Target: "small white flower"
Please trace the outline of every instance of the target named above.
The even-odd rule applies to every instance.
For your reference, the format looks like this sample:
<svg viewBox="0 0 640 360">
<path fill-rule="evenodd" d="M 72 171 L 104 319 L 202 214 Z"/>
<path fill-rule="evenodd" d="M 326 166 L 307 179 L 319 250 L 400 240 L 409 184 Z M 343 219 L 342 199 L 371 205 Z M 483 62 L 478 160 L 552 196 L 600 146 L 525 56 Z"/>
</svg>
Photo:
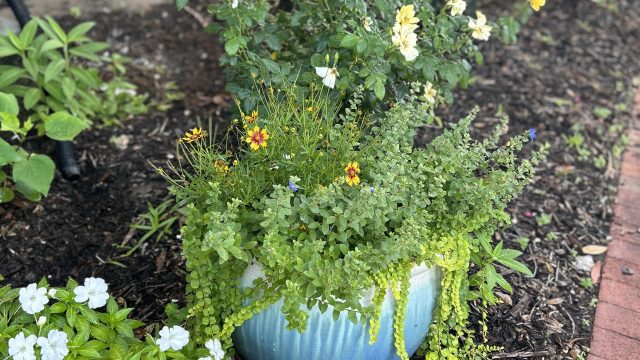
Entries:
<svg viewBox="0 0 640 360">
<path fill-rule="evenodd" d="M 466 8 L 466 2 L 462 0 L 448 0 L 447 5 L 452 7 L 451 8 L 450 12 L 451 16 L 455 16 L 462 15 Z"/>
<path fill-rule="evenodd" d="M 170 328 L 165 326 L 159 331 L 160 338 L 156 341 L 161 351 L 166 351 L 170 348 L 174 350 L 178 351 L 188 344 L 189 340 L 189 333 L 185 329 L 180 326 L 174 326 Z"/>
<path fill-rule="evenodd" d="M 37 343 L 41 348 L 41 360 L 62 360 L 69 352 L 67 345 L 67 334 L 61 331 L 55 330 L 51 330 L 46 337 L 38 337 Z"/>
<path fill-rule="evenodd" d="M 37 321 L 37 326 L 41 327 L 45 324 L 47 320 L 46 316 L 40 316 Z"/>
<path fill-rule="evenodd" d="M 335 85 L 336 80 L 339 75 L 337 69 L 334 67 L 331 68 L 327 67 L 316 67 L 315 69 L 317 75 L 323 78 L 323 84 L 328 87 L 333 89 Z"/>
<path fill-rule="evenodd" d="M 75 296 L 74 301 L 81 303 L 88 300 L 88 306 L 93 309 L 95 309 L 104 306 L 107 302 L 109 296 L 107 292 L 108 287 L 103 279 L 90 277 L 85 279 L 84 286 L 79 286 L 74 289 Z"/>
<path fill-rule="evenodd" d="M 468 25 L 472 32 L 472 37 L 476 39 L 486 41 L 489 39 L 492 28 L 491 26 L 487 25 L 487 21 L 486 16 L 479 11 L 477 11 L 476 14 L 477 19 L 470 19 Z"/>
<path fill-rule="evenodd" d="M 398 47 L 402 55 L 405 57 L 406 61 L 411 61 L 415 60 L 419 56 L 419 52 L 417 48 L 417 36 L 410 27 L 402 26 L 393 34 L 392 40 L 393 44 Z"/>
<path fill-rule="evenodd" d="M 54 288 L 50 288 L 48 292 L 48 296 L 51 298 L 55 298 L 55 297 L 57 290 Z"/>
<path fill-rule="evenodd" d="M 30 284 L 25 288 L 21 288 L 19 291 L 19 301 L 24 311 L 30 314 L 35 314 L 43 310 L 45 305 L 47 304 L 49 300 L 46 295 L 48 290 L 45 287 L 37 288 L 37 284 L 33 283 L 34 284 Z"/>
<path fill-rule="evenodd" d="M 428 82 L 425 84 L 424 95 L 425 98 L 428 103 L 433 104 L 436 102 L 437 91 L 436 90 L 431 82 Z"/>
<path fill-rule="evenodd" d="M 210 354 L 213 358 L 213 360 L 223 360 L 225 355 L 221 342 L 217 339 L 211 339 L 213 340 L 209 340 L 205 343 L 205 347 L 209 350 Z"/>
<path fill-rule="evenodd" d="M 371 26 L 373 23 L 372 19 L 369 17 L 365 17 L 362 22 L 364 29 L 368 32 L 370 32 L 372 30 Z"/>
<path fill-rule="evenodd" d="M 235 9 L 236 8 L 238 7 L 239 1 L 240 0 L 232 0 L 231 5 L 231 7 Z"/>
<path fill-rule="evenodd" d="M 25 338 L 25 335 L 22 331 L 13 338 L 8 340 L 8 351 L 10 356 L 15 360 L 36 360 L 35 352 L 34 347 L 37 341 L 37 337 L 34 335 L 30 335 Z"/>
</svg>

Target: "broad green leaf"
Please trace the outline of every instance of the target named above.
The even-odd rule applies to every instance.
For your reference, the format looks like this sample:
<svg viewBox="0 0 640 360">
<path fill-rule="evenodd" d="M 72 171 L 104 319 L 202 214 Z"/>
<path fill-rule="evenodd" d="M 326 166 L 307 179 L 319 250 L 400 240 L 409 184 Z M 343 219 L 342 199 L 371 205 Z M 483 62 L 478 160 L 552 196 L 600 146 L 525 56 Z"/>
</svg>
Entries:
<svg viewBox="0 0 640 360">
<path fill-rule="evenodd" d="M 50 27 L 58 38 L 58 39 L 64 43 L 68 43 L 69 42 L 67 36 L 63 30 L 55 20 L 51 17 L 47 16 L 46 18 L 48 23 Z"/>
<path fill-rule="evenodd" d="M 61 82 L 63 92 L 65 96 L 69 99 L 73 98 L 75 94 L 76 89 L 76 85 L 74 81 L 70 78 L 68 77 L 64 77 Z"/>
<path fill-rule="evenodd" d="M 21 135 L 25 135 L 25 130 L 20 126 L 20 122 L 18 118 L 14 115 L 9 113 L 3 112 L 0 111 L 0 131 L 9 131 Z"/>
<path fill-rule="evenodd" d="M 18 79 L 26 74 L 26 72 L 24 69 L 16 67 L 10 67 L 2 72 L 0 76 L 0 90 L 5 88 L 11 85 L 18 80 Z"/>
<path fill-rule="evenodd" d="M 385 89 L 384 82 L 380 81 L 377 81 L 374 86 L 374 92 L 377 98 L 380 100 L 384 99 L 386 91 Z"/>
<path fill-rule="evenodd" d="M 503 258 L 497 257 L 496 261 L 505 266 L 511 269 L 522 273 L 526 276 L 533 276 L 533 273 L 531 271 L 527 266 L 516 260 L 511 258 Z"/>
<path fill-rule="evenodd" d="M 225 51 L 227 54 L 232 56 L 236 54 L 242 46 L 246 44 L 246 41 L 241 37 L 235 37 L 230 39 L 225 42 Z"/>
<path fill-rule="evenodd" d="M 67 62 L 63 59 L 59 59 L 50 63 L 46 68 L 44 74 L 44 79 L 45 83 L 46 83 L 55 78 L 64 70 L 66 63 Z"/>
<path fill-rule="evenodd" d="M 497 281 L 497 273 L 495 267 L 491 264 L 487 264 L 485 271 L 486 280 L 489 290 L 491 290 L 494 288 Z"/>
<path fill-rule="evenodd" d="M 14 192 L 9 188 L 7 187 L 0 187 L 0 203 L 7 203 L 13 201 L 13 200 L 15 196 Z"/>
<path fill-rule="evenodd" d="M 46 135 L 50 138 L 61 141 L 69 141 L 76 137 L 82 131 L 87 128 L 87 124 L 83 121 L 72 115 L 66 112 L 62 111 L 53 114 L 45 119 L 45 127 Z"/>
<path fill-rule="evenodd" d="M 21 182 L 16 182 L 15 185 L 15 190 L 17 190 L 22 196 L 28 200 L 33 202 L 37 202 L 41 200 L 43 195 L 39 192 L 29 187 L 25 184 Z"/>
<path fill-rule="evenodd" d="M 37 88 L 31 88 L 31 89 L 27 91 L 23 99 L 24 106 L 26 110 L 28 110 L 35 106 L 41 98 L 42 94 L 41 90 Z"/>
<path fill-rule="evenodd" d="M 92 42 L 73 47 L 68 51 L 73 55 L 81 57 L 88 59 L 92 61 L 99 61 L 100 57 L 96 55 L 96 53 L 104 50 L 109 47 L 109 43 L 99 42 Z"/>
<path fill-rule="evenodd" d="M 0 139 L 0 166 L 16 162 L 22 160 L 22 159 L 14 147 L 1 138 Z"/>
<path fill-rule="evenodd" d="M 64 45 L 60 40 L 56 39 L 51 39 L 44 42 L 39 50 L 40 54 L 56 49 L 64 47 Z"/>
<path fill-rule="evenodd" d="M 28 57 L 24 57 L 22 61 L 23 66 L 27 71 L 31 77 L 32 79 L 37 80 L 39 69 L 37 62 L 34 58 Z"/>
<path fill-rule="evenodd" d="M 9 31 L 8 30 L 7 36 L 11 42 L 14 46 L 16 48 L 19 50 L 24 50 L 25 48 L 24 44 L 23 43 L 20 39 L 20 38 L 16 36 L 13 32 Z"/>
<path fill-rule="evenodd" d="M 0 58 L 5 57 L 11 56 L 20 54 L 19 53 L 19 51 L 11 44 L 7 41 L 4 39 L 0 37 Z"/>
<path fill-rule="evenodd" d="M 4 112 L 16 116 L 19 114 L 19 106 L 16 97 L 12 94 L 8 94 L 0 91 L 0 112 Z"/>
<path fill-rule="evenodd" d="M 55 166 L 53 162 L 47 155 L 37 154 L 29 157 L 29 158 L 18 161 L 15 162 L 13 166 L 13 180 L 17 183 L 21 183 L 45 196 L 48 194 L 54 174 Z"/>
</svg>

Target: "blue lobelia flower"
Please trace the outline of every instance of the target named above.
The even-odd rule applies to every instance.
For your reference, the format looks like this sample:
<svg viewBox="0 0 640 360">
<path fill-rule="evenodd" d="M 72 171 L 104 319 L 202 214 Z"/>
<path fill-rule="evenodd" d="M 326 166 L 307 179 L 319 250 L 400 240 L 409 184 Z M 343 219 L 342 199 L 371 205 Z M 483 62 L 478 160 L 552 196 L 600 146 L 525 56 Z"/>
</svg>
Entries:
<svg viewBox="0 0 640 360">
<path fill-rule="evenodd" d="M 536 134 L 536 130 L 534 128 L 530 128 L 528 131 L 530 140 L 532 141 L 536 140 L 537 135 Z"/>
<path fill-rule="evenodd" d="M 293 192 L 297 192 L 298 191 L 298 187 L 297 187 L 292 179 L 289 179 L 289 185 L 288 183 L 289 190 L 290 188 Z"/>
</svg>

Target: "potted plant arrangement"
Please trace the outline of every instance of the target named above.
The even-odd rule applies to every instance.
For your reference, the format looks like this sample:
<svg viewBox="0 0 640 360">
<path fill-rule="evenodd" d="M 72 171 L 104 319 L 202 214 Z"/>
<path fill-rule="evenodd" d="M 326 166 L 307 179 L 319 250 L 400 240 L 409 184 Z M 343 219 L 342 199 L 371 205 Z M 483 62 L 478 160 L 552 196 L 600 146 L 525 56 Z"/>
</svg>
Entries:
<svg viewBox="0 0 640 360">
<path fill-rule="evenodd" d="M 218 339 L 231 354 L 233 343 L 245 359 L 321 358 L 346 359 L 408 359 L 430 334 L 422 350 L 436 357 L 464 357 L 485 352 L 488 347 L 473 344 L 472 330 L 468 326 L 468 300 L 487 305 L 496 301 L 492 291 L 496 285 L 510 291 L 509 283 L 495 270 L 494 262 L 526 274 L 530 271 L 515 259 L 521 253 L 491 244 L 495 229 L 509 222 L 506 204 L 529 182 L 540 153 L 534 151 L 531 160 L 517 160 L 517 153 L 529 139 L 535 138 L 534 131 L 514 137 L 501 147 L 497 144 L 507 125 L 500 123 L 492 137 L 481 142 L 471 140 L 468 129 L 475 111 L 421 149 L 413 147 L 413 136 L 431 105 L 416 83 L 407 98 L 385 112 L 370 116 L 358 110 L 362 96 L 357 90 L 346 108 L 340 111 L 323 90 L 313 90 L 309 95 L 300 94 L 294 84 L 287 90 L 266 89 L 260 108 L 234 122 L 226 138 L 243 140 L 237 147 L 220 148 L 210 144 L 203 129 L 194 129 L 180 141 L 183 161 L 167 175 L 179 200 L 187 205 L 188 213 L 182 234 L 188 272 L 189 317 L 195 330 L 196 342 Z M 469 275 L 470 265 L 477 271 Z"/>
</svg>

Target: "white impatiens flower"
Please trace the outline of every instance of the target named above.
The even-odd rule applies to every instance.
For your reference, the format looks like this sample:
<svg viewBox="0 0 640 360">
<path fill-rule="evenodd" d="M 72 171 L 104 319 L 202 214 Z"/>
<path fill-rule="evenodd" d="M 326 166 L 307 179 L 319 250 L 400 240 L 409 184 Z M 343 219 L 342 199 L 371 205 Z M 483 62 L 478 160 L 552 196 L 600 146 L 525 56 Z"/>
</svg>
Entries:
<svg viewBox="0 0 640 360">
<path fill-rule="evenodd" d="M 41 348 L 41 360 L 62 360 L 69 352 L 67 345 L 67 334 L 61 331 L 55 330 L 51 330 L 46 337 L 38 337 L 37 343 Z"/>
<path fill-rule="evenodd" d="M 398 31 L 393 35 L 392 40 L 393 44 L 398 47 L 402 55 L 405 57 L 406 61 L 411 61 L 415 60 L 419 56 L 419 52 L 417 48 L 417 36 L 410 27 L 403 26 L 398 29 Z"/>
<path fill-rule="evenodd" d="M 485 15 L 479 11 L 477 11 L 476 14 L 477 19 L 470 19 L 468 25 L 472 32 L 472 37 L 479 40 L 488 41 L 492 27 L 487 24 L 487 20 Z"/>
<path fill-rule="evenodd" d="M 22 331 L 13 338 L 8 340 L 8 351 L 10 356 L 15 360 L 36 360 L 36 354 L 35 356 L 34 346 L 37 341 L 37 337 L 34 335 L 30 335 L 26 338 L 25 335 Z"/>
<path fill-rule="evenodd" d="M 19 301 L 24 311 L 30 314 L 35 314 L 43 310 L 45 305 L 50 301 L 46 295 L 48 290 L 44 287 L 38 288 L 37 284 L 33 283 L 24 288 L 19 289 Z"/>
<path fill-rule="evenodd" d="M 317 75 L 323 78 L 323 84 L 328 87 L 333 89 L 335 86 L 336 80 L 339 75 L 337 69 L 334 67 L 328 68 L 330 67 L 316 67 L 315 69 Z"/>
<path fill-rule="evenodd" d="M 448 0 L 447 5 L 451 7 L 450 11 L 451 15 L 451 16 L 455 16 L 462 15 L 465 10 L 467 5 L 465 1 L 461 0 Z"/>
<path fill-rule="evenodd" d="M 436 102 L 437 91 L 436 90 L 431 82 L 428 82 L 425 84 L 424 95 L 425 98 L 428 103 L 433 104 Z"/>
<path fill-rule="evenodd" d="M 90 277 L 85 279 L 84 286 L 79 286 L 74 289 L 75 296 L 74 301 L 81 303 L 88 300 L 88 306 L 93 309 L 95 309 L 104 306 L 107 302 L 109 296 L 107 292 L 108 287 L 103 279 Z"/>
<path fill-rule="evenodd" d="M 37 326 L 41 327 L 45 324 L 47 320 L 46 316 L 40 316 L 37 320 L 36 325 L 37 323 Z"/>
<path fill-rule="evenodd" d="M 368 32 L 370 32 L 372 30 L 371 26 L 373 23 L 371 17 L 365 17 L 362 22 L 364 29 Z"/>
<path fill-rule="evenodd" d="M 223 360 L 225 355 L 221 342 L 217 339 L 211 339 L 213 340 L 209 340 L 205 343 L 205 347 L 209 350 L 210 354 L 213 358 L 213 360 Z"/>
<path fill-rule="evenodd" d="M 48 292 L 48 296 L 51 298 L 55 298 L 55 296 L 57 292 L 58 291 L 54 288 L 50 288 Z"/>
<path fill-rule="evenodd" d="M 188 344 L 189 340 L 189 333 L 185 329 L 180 326 L 176 326 L 170 327 L 165 326 L 159 331 L 160 338 L 156 341 L 161 351 L 166 351 L 170 348 L 174 350 L 178 351 Z"/>
<path fill-rule="evenodd" d="M 231 7 L 235 9 L 236 8 L 238 7 L 239 1 L 237 0 L 232 0 L 231 5 Z"/>
</svg>

